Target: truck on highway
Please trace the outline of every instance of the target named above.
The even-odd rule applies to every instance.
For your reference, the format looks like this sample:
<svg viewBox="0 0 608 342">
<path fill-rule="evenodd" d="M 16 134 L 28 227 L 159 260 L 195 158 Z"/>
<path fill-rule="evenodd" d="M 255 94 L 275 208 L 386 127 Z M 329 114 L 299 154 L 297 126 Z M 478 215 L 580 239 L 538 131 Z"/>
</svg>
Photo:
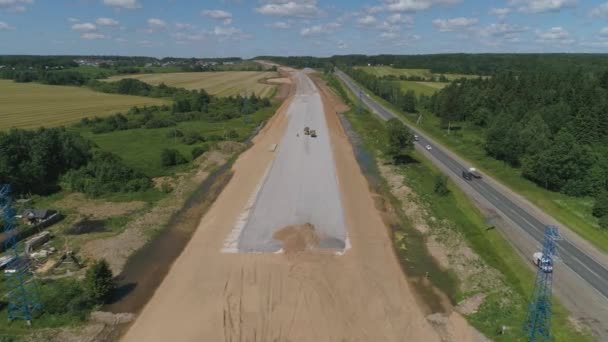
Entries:
<svg viewBox="0 0 608 342">
<path fill-rule="evenodd" d="M 317 137 L 316 130 L 310 130 L 310 136 L 314 138 L 315 138 Z"/>
<path fill-rule="evenodd" d="M 476 178 L 478 179 L 482 178 L 478 171 L 474 168 L 471 167 L 471 168 L 462 171 L 462 177 L 467 180 L 473 180 L 471 179 Z"/>
<path fill-rule="evenodd" d="M 310 133 L 310 129 L 307 125 L 304 129 L 304 133 L 305 135 L 309 135 Z"/>
<path fill-rule="evenodd" d="M 553 263 L 551 258 L 547 257 L 541 252 L 537 252 L 533 254 L 533 263 L 540 269 L 544 272 L 547 273 L 551 273 L 553 270 Z"/>
</svg>

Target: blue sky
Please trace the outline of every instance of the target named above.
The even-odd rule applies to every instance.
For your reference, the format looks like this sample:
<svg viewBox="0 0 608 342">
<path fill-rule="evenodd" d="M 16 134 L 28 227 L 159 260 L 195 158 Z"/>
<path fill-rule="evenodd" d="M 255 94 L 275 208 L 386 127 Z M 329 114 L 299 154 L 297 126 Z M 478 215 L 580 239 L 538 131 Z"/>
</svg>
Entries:
<svg viewBox="0 0 608 342">
<path fill-rule="evenodd" d="M 608 52 L 608 2 L 581 0 L 348 0 L 331 1 L 313 0 L 12 0 L 0 0 L 0 54 L 95 54 L 194 57 L 277 55 L 308 55 L 323 56 L 354 53 L 373 54 L 387 53 L 404 54 L 455 52 Z"/>
</svg>

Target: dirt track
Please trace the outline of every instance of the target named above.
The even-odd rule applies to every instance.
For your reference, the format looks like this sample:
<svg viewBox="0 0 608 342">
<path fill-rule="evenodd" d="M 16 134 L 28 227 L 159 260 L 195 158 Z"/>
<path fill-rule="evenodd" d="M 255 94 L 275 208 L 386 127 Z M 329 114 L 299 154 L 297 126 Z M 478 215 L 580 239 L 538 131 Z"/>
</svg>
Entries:
<svg viewBox="0 0 608 342">
<path fill-rule="evenodd" d="M 269 145 L 278 144 L 286 129 L 288 119 L 284 114 L 289 104 L 289 99 L 254 141 L 254 146 L 240 157 L 233 167 L 234 176 L 202 221 L 193 237 L 139 317 L 123 338 L 127 341 L 440 341 L 439 337 L 425 318 L 393 254 L 389 235 L 376 209 L 366 181 L 360 172 L 351 148 L 336 116 L 326 112 L 346 224 L 352 248 L 341 256 L 325 253 L 306 252 L 282 254 L 226 254 L 220 252 L 222 245 L 274 157 L 268 150 Z M 467 333 L 460 332 L 455 335 L 455 342 L 468 339 Z"/>
</svg>

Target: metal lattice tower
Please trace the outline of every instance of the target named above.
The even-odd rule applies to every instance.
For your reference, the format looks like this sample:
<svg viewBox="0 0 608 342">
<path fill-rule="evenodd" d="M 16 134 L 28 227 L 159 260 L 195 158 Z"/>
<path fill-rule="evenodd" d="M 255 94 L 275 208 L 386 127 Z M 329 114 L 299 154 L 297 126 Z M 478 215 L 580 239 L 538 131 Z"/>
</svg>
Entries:
<svg viewBox="0 0 608 342">
<path fill-rule="evenodd" d="M 15 220 L 15 213 L 12 207 L 11 190 L 10 185 L 6 184 L 0 184 L 0 209 L 4 223 L 4 234 L 9 237 L 4 241 L 4 249 L 10 260 L 5 267 L 5 272 L 7 296 L 7 311 L 9 320 L 18 319 L 22 319 L 31 324 L 33 316 L 41 307 L 38 296 L 38 290 L 36 282 L 30 270 L 28 257 L 23 250 L 22 245 L 17 243 L 17 232 L 13 229 L 16 227 Z"/>
<path fill-rule="evenodd" d="M 550 329 L 552 314 L 552 292 L 553 262 L 556 257 L 556 245 L 555 241 L 560 239 L 559 233 L 557 227 L 553 226 L 546 226 L 541 261 L 542 265 L 538 267 L 534 289 L 529 304 L 528 311 L 524 325 L 524 330 L 529 341 L 551 341 Z"/>
</svg>

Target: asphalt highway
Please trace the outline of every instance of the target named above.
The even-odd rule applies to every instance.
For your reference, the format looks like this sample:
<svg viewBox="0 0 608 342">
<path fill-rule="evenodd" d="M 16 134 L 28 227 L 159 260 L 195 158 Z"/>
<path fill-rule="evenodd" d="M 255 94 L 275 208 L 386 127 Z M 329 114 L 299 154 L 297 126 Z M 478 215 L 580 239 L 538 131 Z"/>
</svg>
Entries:
<svg viewBox="0 0 608 342">
<path fill-rule="evenodd" d="M 516 224 L 541 246 L 544 237 L 544 231 L 546 224 L 530 212 L 507 197 L 492 184 L 483 178 L 475 179 L 465 182 L 485 200 Z M 598 292 L 606 299 L 608 299 L 608 270 L 606 265 L 601 264 L 594 258 L 589 255 L 573 241 L 564 239 L 557 241 L 557 251 L 558 257 L 565 266 L 569 268 Z M 338 69 L 335 74 L 341 78 L 354 94 L 361 95 L 361 100 L 375 114 L 384 120 L 395 118 L 399 119 L 420 137 L 417 143 L 423 147 L 430 145 L 433 149 L 425 151 L 437 160 L 449 171 L 460 177 L 468 167 L 453 158 L 440 146 L 434 143 L 418 130 L 413 127 L 371 97 L 345 74 Z"/>
</svg>

